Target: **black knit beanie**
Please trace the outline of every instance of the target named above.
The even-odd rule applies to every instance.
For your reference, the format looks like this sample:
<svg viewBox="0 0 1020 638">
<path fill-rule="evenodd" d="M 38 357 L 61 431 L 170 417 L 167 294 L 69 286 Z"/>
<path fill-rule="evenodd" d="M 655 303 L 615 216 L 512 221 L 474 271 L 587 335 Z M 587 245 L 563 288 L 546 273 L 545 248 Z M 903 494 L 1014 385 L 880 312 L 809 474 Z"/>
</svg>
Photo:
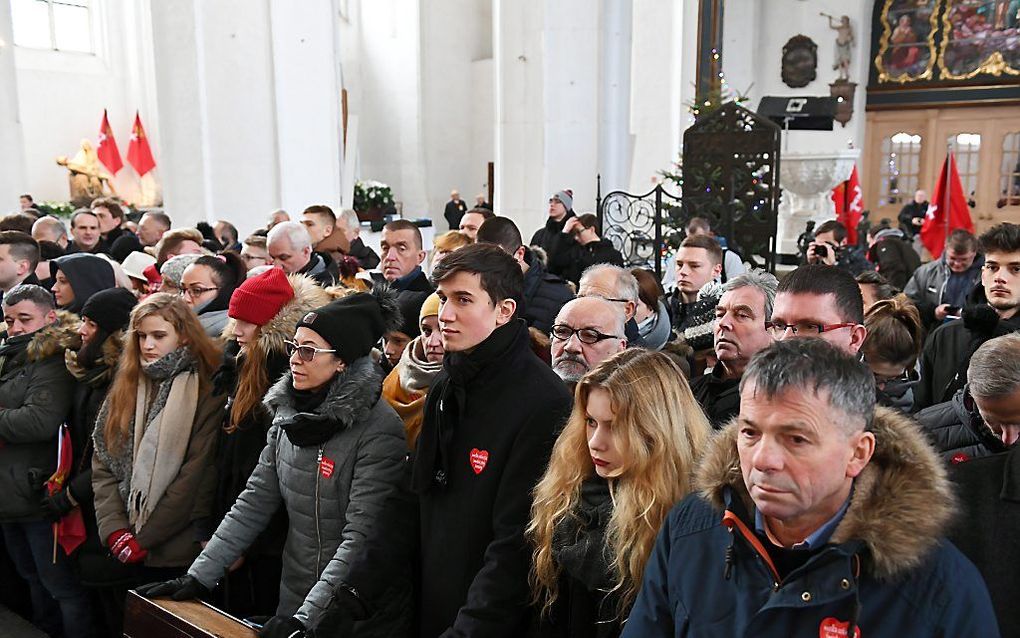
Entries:
<svg viewBox="0 0 1020 638">
<path fill-rule="evenodd" d="M 401 320 L 396 294 L 387 285 L 378 285 L 369 293 L 356 293 L 342 298 L 309 312 L 297 323 L 296 328 L 305 327 L 311 329 L 322 337 L 345 363 L 349 364 L 368 354 L 385 333 L 399 329 Z"/>
<path fill-rule="evenodd" d="M 81 312 L 82 316 L 91 319 L 106 333 L 111 334 L 118 330 L 127 328 L 132 310 L 138 302 L 135 296 L 126 289 L 117 287 L 97 292 L 88 298 Z"/>
</svg>

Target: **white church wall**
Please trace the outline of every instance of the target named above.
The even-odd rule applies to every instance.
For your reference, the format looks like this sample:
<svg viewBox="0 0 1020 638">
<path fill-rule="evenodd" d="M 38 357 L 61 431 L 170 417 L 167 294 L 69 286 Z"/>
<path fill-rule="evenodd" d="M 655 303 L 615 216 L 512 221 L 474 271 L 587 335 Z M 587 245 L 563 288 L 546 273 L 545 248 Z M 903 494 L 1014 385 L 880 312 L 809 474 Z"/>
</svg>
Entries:
<svg viewBox="0 0 1020 638">
<path fill-rule="evenodd" d="M 9 3 L 0 3 L 0 85 L 5 89 L 0 95 L 0 148 L 5 149 L 0 155 L 0 214 L 18 209 L 18 196 L 29 186 L 25 177 L 25 161 L 23 145 L 22 127 L 19 115 L 17 74 L 14 57 L 13 35 L 11 19 L 11 8 Z"/>
</svg>

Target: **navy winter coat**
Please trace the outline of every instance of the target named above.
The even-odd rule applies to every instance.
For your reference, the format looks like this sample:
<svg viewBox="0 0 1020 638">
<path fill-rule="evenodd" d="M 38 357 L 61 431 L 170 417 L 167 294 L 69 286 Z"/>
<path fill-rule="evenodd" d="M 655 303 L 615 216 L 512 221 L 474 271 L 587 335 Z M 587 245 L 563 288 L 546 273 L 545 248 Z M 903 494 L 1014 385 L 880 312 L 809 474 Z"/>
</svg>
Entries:
<svg viewBox="0 0 1020 638">
<path fill-rule="evenodd" d="M 847 637 L 850 622 L 859 627 L 859 635 L 867 638 L 945 636 L 999 637 L 999 632 L 987 590 L 975 566 L 941 535 L 953 509 L 952 491 L 942 464 L 912 421 L 888 409 L 878 407 L 873 428 L 877 443 L 873 458 L 857 479 L 850 506 L 826 546 L 781 580 L 753 530 L 753 507 L 741 476 L 736 446 L 737 427 L 729 426 L 714 439 L 698 472 L 699 494 L 684 499 L 667 517 L 646 567 L 643 586 L 624 630 L 624 638 L 727 636 L 767 637 L 816 636 Z"/>
</svg>

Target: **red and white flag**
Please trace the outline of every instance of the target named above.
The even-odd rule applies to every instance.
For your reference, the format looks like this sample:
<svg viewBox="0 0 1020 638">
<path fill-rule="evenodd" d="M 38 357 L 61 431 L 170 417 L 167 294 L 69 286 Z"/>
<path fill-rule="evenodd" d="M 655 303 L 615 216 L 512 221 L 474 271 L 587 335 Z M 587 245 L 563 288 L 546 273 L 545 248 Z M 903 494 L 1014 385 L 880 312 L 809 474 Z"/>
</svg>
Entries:
<svg viewBox="0 0 1020 638">
<path fill-rule="evenodd" d="M 848 245 L 856 245 L 858 241 L 857 228 L 862 218 L 863 206 L 863 197 L 857 169 L 855 164 L 848 179 L 834 188 L 831 196 L 835 205 L 836 219 L 846 227 Z"/>
<path fill-rule="evenodd" d="M 123 167 L 123 162 L 116 144 L 113 132 L 108 120 L 107 112 L 104 108 L 104 112 L 98 137 L 97 152 L 98 158 L 113 176 Z"/>
<path fill-rule="evenodd" d="M 143 176 L 156 166 L 148 139 L 140 119 L 138 112 L 136 110 L 136 116 L 132 130 L 127 156 L 127 160 L 136 171 L 139 176 Z"/>
<path fill-rule="evenodd" d="M 949 234 L 956 229 L 964 229 L 974 233 L 974 228 L 966 198 L 957 169 L 954 155 L 949 151 L 943 164 L 938 181 L 933 191 L 930 204 L 928 208 L 920 230 L 920 235 L 922 242 L 936 260 L 940 257 Z"/>
<path fill-rule="evenodd" d="M 57 522 L 53 523 L 54 545 L 54 563 L 56 559 L 56 545 L 59 544 L 67 555 L 71 554 L 75 549 L 85 541 L 86 533 L 84 522 L 80 508 L 76 507 Z M 72 444 L 67 424 L 61 424 L 58 436 L 57 465 L 55 472 L 45 483 L 46 493 L 51 496 L 63 490 L 71 473 L 73 460 L 72 455 Z"/>
</svg>

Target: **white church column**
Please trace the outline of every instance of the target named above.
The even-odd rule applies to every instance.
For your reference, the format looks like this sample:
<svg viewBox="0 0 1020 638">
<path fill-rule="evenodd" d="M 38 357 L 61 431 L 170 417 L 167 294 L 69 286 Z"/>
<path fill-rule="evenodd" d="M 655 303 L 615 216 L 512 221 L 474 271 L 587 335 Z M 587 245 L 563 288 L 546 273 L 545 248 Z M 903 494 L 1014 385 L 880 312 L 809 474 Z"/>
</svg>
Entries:
<svg viewBox="0 0 1020 638">
<path fill-rule="evenodd" d="M 497 213 L 515 219 L 527 241 L 535 230 L 545 221 L 548 195 L 545 180 L 543 73 L 543 28 L 546 4 L 520 2 L 516 0 L 493 0 L 493 50 L 495 85 L 495 179 L 494 205 Z"/>
<path fill-rule="evenodd" d="M 599 148 L 601 182 L 603 193 L 618 189 L 625 189 L 629 184 L 629 172 L 633 147 L 630 116 L 631 96 L 631 73 L 632 17 L 633 5 L 631 0 L 604 0 L 601 4 L 602 10 L 601 49 L 601 102 Z"/>
<path fill-rule="evenodd" d="M 267 212 L 281 203 L 279 159 L 278 155 L 273 64 L 268 5 L 235 0 L 208 3 L 195 0 L 162 0 L 152 3 L 153 40 L 161 148 L 159 156 L 165 207 L 176 225 L 190 225 L 202 220 L 231 219 L 244 234 L 263 224 Z"/>
<path fill-rule="evenodd" d="M 15 63 L 11 14 L 11 6 L 9 2 L 0 2 L 0 86 L 4 87 L 0 94 L 0 164 L 0 214 L 18 210 L 18 196 L 26 189 L 22 131 L 19 115 L 18 93 Z"/>
<path fill-rule="evenodd" d="M 600 74 L 599 63 L 602 38 L 598 5 L 587 0 L 561 0 L 545 4 L 544 48 L 543 70 L 545 175 L 543 195 L 531 204 L 545 215 L 549 195 L 564 188 L 572 188 L 575 211 L 592 211 L 595 205 L 596 179 L 600 164 L 599 134 Z M 624 135 L 627 122 L 620 122 Z"/>
</svg>

